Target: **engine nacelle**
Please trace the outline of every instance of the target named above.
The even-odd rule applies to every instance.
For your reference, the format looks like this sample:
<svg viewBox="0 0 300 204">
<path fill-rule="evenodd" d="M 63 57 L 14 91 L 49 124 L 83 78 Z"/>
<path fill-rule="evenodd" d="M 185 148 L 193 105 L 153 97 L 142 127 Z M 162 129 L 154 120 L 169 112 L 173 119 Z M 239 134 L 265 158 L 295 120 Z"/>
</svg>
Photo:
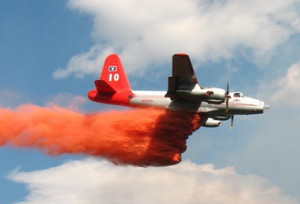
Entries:
<svg viewBox="0 0 300 204">
<path fill-rule="evenodd" d="M 214 116 L 213 119 L 224 121 L 230 119 L 231 117 L 232 116 L 224 115 L 225 116 L 220 115 L 218 116 Z"/>
<path fill-rule="evenodd" d="M 212 119 L 213 118 L 209 118 L 203 122 L 202 125 L 202 126 L 207 127 L 219 127 L 221 123 L 220 121 Z"/>
<path fill-rule="evenodd" d="M 209 103 L 219 104 L 224 102 L 225 101 L 226 91 L 222 89 L 216 88 L 201 88 L 198 86 L 197 85 L 194 89 L 190 90 L 178 89 L 177 92 L 180 97 L 192 100 L 199 100 L 206 101 Z"/>
</svg>

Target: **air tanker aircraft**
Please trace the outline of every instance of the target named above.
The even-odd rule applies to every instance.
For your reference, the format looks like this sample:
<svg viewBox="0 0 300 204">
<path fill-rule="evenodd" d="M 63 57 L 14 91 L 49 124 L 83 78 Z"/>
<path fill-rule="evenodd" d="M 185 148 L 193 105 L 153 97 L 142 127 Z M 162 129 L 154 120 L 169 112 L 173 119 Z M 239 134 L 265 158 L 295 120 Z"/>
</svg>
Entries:
<svg viewBox="0 0 300 204">
<path fill-rule="evenodd" d="M 238 115 L 259 114 L 264 112 L 264 110 L 270 108 L 265 103 L 256 99 L 245 97 L 243 93 L 239 92 L 229 92 L 229 83 L 227 83 L 227 89 L 213 88 L 200 86 L 191 63 L 189 56 L 186 54 L 177 54 L 173 55 L 172 64 L 172 74 L 168 79 L 168 91 L 136 91 L 132 90 L 124 68 L 120 58 L 117 54 L 112 54 L 106 58 L 100 79 L 95 81 L 96 89 L 89 91 L 88 95 L 89 99 L 96 102 L 133 107 L 157 107 L 182 111 L 195 112 L 199 114 L 204 118 L 202 126 L 209 127 L 218 127 L 223 120 L 231 119 L 231 128 L 233 124 L 234 115 Z"/>
</svg>

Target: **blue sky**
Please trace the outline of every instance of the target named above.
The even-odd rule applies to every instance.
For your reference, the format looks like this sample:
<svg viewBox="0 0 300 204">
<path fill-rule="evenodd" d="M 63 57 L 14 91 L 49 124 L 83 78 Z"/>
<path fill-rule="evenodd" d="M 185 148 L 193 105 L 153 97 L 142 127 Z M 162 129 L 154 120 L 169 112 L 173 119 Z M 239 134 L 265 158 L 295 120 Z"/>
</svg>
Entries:
<svg viewBox="0 0 300 204">
<path fill-rule="evenodd" d="M 178 52 L 189 53 L 201 85 L 224 87 L 229 79 L 232 90 L 239 90 L 250 96 L 259 98 L 272 105 L 272 109 L 265 114 L 256 116 L 235 117 L 235 129 L 230 131 L 228 122 L 224 122 L 220 128 L 209 129 L 201 128 L 188 139 L 188 149 L 183 155 L 183 163 L 169 168 L 156 168 L 120 167 L 112 165 L 101 159 L 78 155 L 66 155 L 58 157 L 50 157 L 35 149 L 22 149 L 6 146 L 0 148 L 0 179 L 1 203 L 38 203 L 42 200 L 51 203 L 56 202 L 60 198 L 69 203 L 109 203 L 118 202 L 115 197 L 123 198 L 132 203 L 137 202 L 148 193 L 153 194 L 153 199 L 147 202 L 178 203 L 180 199 L 166 201 L 166 195 L 179 193 L 178 180 L 183 187 L 182 200 L 192 204 L 189 188 L 202 197 L 195 197 L 196 203 L 229 203 L 233 200 L 252 203 L 300 203 L 300 185 L 299 139 L 300 83 L 300 5 L 298 0 L 276 1 L 256 1 L 246 2 L 237 0 L 221 1 L 178 1 L 121 1 L 71 0 L 67 1 L 57 0 L 32 1 L 2 0 L 0 10 L 0 59 L 1 63 L 0 86 L 0 105 L 6 107 L 14 107 L 26 103 L 31 103 L 43 106 L 52 101 L 62 104 L 70 103 L 78 96 L 86 98 L 87 91 L 93 88 L 93 81 L 98 78 L 105 57 L 114 52 L 119 54 L 122 58 L 133 88 L 137 90 L 162 90 L 167 88 L 167 77 L 171 72 L 171 55 Z M 111 109 L 116 107 L 92 103 L 87 100 L 81 107 L 81 111 L 90 111 Z M 162 185 L 161 190 L 167 194 L 159 193 L 156 178 L 175 185 Z M 190 176 L 184 180 L 179 172 Z M 107 178 L 123 178 L 122 182 Z M 98 183 L 91 179 L 96 175 Z M 110 189 L 113 185 L 116 194 Z M 204 192 L 215 192 L 210 195 Z M 144 184 L 147 188 L 139 188 Z M 250 195 L 243 199 L 244 194 Z"/>
</svg>

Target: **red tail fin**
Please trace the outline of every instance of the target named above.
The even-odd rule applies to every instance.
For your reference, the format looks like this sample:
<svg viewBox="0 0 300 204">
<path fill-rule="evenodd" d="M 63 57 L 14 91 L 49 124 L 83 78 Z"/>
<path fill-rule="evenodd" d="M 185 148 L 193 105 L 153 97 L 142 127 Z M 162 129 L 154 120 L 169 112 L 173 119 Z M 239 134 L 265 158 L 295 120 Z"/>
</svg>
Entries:
<svg viewBox="0 0 300 204">
<path fill-rule="evenodd" d="M 132 98 L 132 92 L 130 84 L 120 58 L 117 54 L 112 54 L 107 57 L 105 61 L 100 79 L 95 81 L 95 85 L 97 90 L 90 91 L 88 95 L 91 100 L 98 102 L 114 104 L 120 104 L 124 105 L 129 103 L 130 98 Z"/>
<path fill-rule="evenodd" d="M 111 54 L 113 55 L 108 56 L 105 61 L 100 79 L 100 80 L 95 81 L 96 89 L 97 87 L 98 92 L 103 93 L 112 93 L 121 92 L 125 90 L 131 90 L 131 87 L 125 71 L 122 64 L 121 60 L 119 56 L 115 54 Z"/>
</svg>

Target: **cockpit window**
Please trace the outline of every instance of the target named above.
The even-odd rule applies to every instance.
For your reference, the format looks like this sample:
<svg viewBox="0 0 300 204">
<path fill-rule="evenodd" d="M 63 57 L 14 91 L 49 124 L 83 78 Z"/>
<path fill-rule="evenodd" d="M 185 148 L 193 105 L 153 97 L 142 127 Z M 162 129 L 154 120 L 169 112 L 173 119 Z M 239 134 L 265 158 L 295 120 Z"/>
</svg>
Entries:
<svg viewBox="0 0 300 204">
<path fill-rule="evenodd" d="M 239 92 L 235 92 L 234 95 L 234 97 L 239 97 L 237 98 L 241 97 L 244 97 L 243 93 Z"/>
</svg>

